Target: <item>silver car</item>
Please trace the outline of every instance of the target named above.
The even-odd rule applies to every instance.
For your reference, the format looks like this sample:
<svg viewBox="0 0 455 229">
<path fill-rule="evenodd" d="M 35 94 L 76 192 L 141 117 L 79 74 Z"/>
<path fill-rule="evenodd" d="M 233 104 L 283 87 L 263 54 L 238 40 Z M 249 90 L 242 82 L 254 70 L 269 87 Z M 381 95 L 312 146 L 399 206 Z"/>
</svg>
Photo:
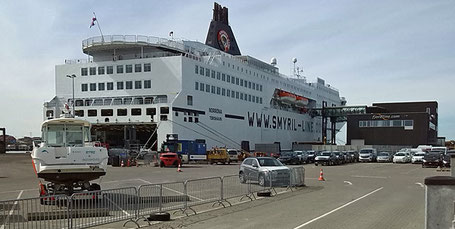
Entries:
<svg viewBox="0 0 455 229">
<path fill-rule="evenodd" d="M 392 155 L 390 153 L 386 152 L 379 152 L 377 158 L 377 162 L 392 162 Z"/>
<path fill-rule="evenodd" d="M 281 162 L 276 159 L 272 157 L 250 157 L 246 158 L 240 166 L 239 173 L 239 178 L 241 183 L 245 183 L 248 181 L 253 181 L 257 182 L 261 186 L 267 186 L 271 185 L 276 186 L 284 186 L 289 184 L 290 180 L 290 169 L 282 164 Z"/>
</svg>

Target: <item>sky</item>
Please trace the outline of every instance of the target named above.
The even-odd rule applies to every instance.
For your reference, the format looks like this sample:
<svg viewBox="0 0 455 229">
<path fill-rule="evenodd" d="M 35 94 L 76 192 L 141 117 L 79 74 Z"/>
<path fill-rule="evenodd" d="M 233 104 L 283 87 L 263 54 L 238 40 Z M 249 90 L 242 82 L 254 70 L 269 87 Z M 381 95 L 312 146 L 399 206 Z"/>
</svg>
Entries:
<svg viewBox="0 0 455 229">
<path fill-rule="evenodd" d="M 420 101 L 438 101 L 439 135 L 455 140 L 455 108 L 453 101 L 455 97 L 455 1 L 451 0 L 401 0 L 350 0 L 328 1 L 323 0 L 277 1 L 266 0 L 232 1 L 223 0 L 217 2 L 229 8 L 229 20 L 242 54 L 251 56 L 267 62 L 275 56 L 281 73 L 290 74 L 293 58 L 298 58 L 297 66 L 304 69 L 304 74 L 310 82 L 320 77 L 340 91 L 340 95 L 346 97 L 349 105 L 370 105 L 375 102 Z M 213 1 L 142 0 L 130 1 L 110 1 L 4 0 L 0 6 L 0 127 L 7 127 L 7 134 L 18 137 L 40 135 L 40 125 L 43 120 L 43 103 L 55 97 L 55 65 L 63 64 L 65 59 L 86 58 L 82 52 L 81 43 L 83 39 L 100 35 L 97 27 L 89 28 L 94 11 L 104 35 L 146 35 L 167 38 L 170 31 L 174 31 L 174 37 L 204 42 L 212 15 Z M 345 131 L 336 137 L 345 141 Z"/>
</svg>

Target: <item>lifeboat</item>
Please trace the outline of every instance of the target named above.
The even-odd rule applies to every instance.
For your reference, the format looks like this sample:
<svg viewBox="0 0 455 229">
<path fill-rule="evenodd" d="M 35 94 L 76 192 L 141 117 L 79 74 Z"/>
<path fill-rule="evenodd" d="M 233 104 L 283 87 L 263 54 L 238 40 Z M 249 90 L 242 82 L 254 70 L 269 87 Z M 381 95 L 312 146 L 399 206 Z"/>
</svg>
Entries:
<svg viewBox="0 0 455 229">
<path fill-rule="evenodd" d="M 278 94 L 279 99 L 283 101 L 283 102 L 292 103 L 296 102 L 296 95 L 293 94 L 289 92 L 283 91 L 279 91 Z"/>
<path fill-rule="evenodd" d="M 296 96 L 296 103 L 295 101 L 296 106 L 300 106 L 303 107 L 307 105 L 308 105 L 309 100 L 307 98 L 300 96 Z"/>
</svg>

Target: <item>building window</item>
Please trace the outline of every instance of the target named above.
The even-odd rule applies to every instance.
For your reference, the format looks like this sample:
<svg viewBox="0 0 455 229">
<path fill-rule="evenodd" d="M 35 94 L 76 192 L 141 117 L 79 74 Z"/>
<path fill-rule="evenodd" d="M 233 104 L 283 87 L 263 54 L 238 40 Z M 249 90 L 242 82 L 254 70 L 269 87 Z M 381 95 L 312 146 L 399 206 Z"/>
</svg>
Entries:
<svg viewBox="0 0 455 229">
<path fill-rule="evenodd" d="M 195 90 L 199 90 L 199 86 L 198 82 L 195 82 Z"/>
<path fill-rule="evenodd" d="M 105 73 L 105 68 L 103 65 L 102 67 L 98 67 L 98 74 L 100 75 L 104 75 Z"/>
<path fill-rule="evenodd" d="M 151 88 L 151 80 L 144 80 L 144 88 L 147 89 Z"/>
<path fill-rule="evenodd" d="M 96 67 L 90 67 L 89 71 L 90 69 L 90 75 L 96 75 Z"/>
<path fill-rule="evenodd" d="M 142 89 L 142 81 L 135 81 L 135 89 Z"/>
<path fill-rule="evenodd" d="M 169 114 L 169 107 L 160 107 L 160 113 L 163 114 Z"/>
<path fill-rule="evenodd" d="M 117 109 L 117 116 L 127 116 L 127 109 Z"/>
<path fill-rule="evenodd" d="M 215 86 L 211 86 L 211 93 L 215 94 L 216 93 L 215 89 L 217 88 Z"/>
<path fill-rule="evenodd" d="M 252 85 L 252 89 L 255 90 L 256 90 L 256 85 L 253 81 Z"/>
<path fill-rule="evenodd" d="M 87 76 L 88 74 L 88 69 L 86 68 L 81 68 L 81 76 Z"/>
<path fill-rule="evenodd" d="M 196 66 L 195 64 L 195 74 L 198 74 L 199 69 L 197 64 Z"/>
<path fill-rule="evenodd" d="M 240 79 L 240 86 L 243 86 L 243 79 Z"/>
<path fill-rule="evenodd" d="M 262 101 L 262 96 L 260 99 L 260 104 L 264 103 Z"/>
<path fill-rule="evenodd" d="M 135 72 L 141 72 L 142 70 L 142 64 L 135 64 Z"/>
<path fill-rule="evenodd" d="M 113 74 L 113 66 L 107 66 L 107 74 Z"/>
<path fill-rule="evenodd" d="M 107 85 L 107 90 L 113 90 L 113 82 L 108 82 Z"/>
<path fill-rule="evenodd" d="M 205 90 L 204 87 L 204 83 L 200 83 L 199 88 L 200 86 L 200 91 L 204 91 Z"/>
<path fill-rule="evenodd" d="M 118 65 L 116 66 L 117 70 L 117 72 L 116 70 L 117 74 L 122 74 L 123 72 L 123 65 Z"/>
<path fill-rule="evenodd" d="M 222 96 L 225 96 L 226 92 L 226 89 L 224 88 L 222 88 L 222 94 L 221 92 Z"/>
<path fill-rule="evenodd" d="M 124 83 L 122 82 L 117 82 L 117 90 L 123 90 L 124 88 Z"/>
<path fill-rule="evenodd" d="M 125 71 L 127 73 L 132 73 L 133 72 L 133 68 L 131 64 L 127 65 L 126 64 Z"/>
<path fill-rule="evenodd" d="M 132 109 L 131 110 L 131 115 L 134 116 L 140 116 L 141 114 L 141 108 L 134 108 Z"/>
<path fill-rule="evenodd" d="M 249 83 L 248 81 L 248 88 L 250 88 L 250 90 L 252 86 L 250 81 Z"/>
<path fill-rule="evenodd" d="M 101 116 L 113 116 L 113 109 L 102 109 L 101 112 Z"/>
<path fill-rule="evenodd" d="M 96 83 L 90 83 L 90 91 L 96 91 Z"/>
<path fill-rule="evenodd" d="M 240 92 L 236 91 L 236 99 L 239 99 L 239 93 Z"/>
<path fill-rule="evenodd" d="M 220 73 L 218 71 L 217 74 L 216 79 L 219 80 L 220 80 Z"/>
<path fill-rule="evenodd" d="M 187 105 L 192 106 L 193 104 L 193 97 L 189 95 L 187 97 Z"/>
<path fill-rule="evenodd" d="M 151 63 L 145 63 L 144 66 L 144 72 L 151 72 Z"/>
<path fill-rule="evenodd" d="M 262 85 L 258 85 L 260 86 L 260 90 L 262 93 Z"/>
<path fill-rule="evenodd" d="M 132 84 L 133 85 L 132 81 L 126 81 L 126 87 L 124 88 L 128 89 L 132 89 L 133 88 Z"/>
<path fill-rule="evenodd" d="M 229 97 L 230 97 L 230 91 L 231 90 L 227 89 L 226 96 Z"/>
<path fill-rule="evenodd" d="M 217 91 L 216 92 L 219 96 L 221 92 L 220 93 L 221 89 L 220 87 L 217 87 Z"/>
<path fill-rule="evenodd" d="M 210 91 L 210 85 L 208 83 L 206 86 L 206 92 L 209 93 Z"/>
<path fill-rule="evenodd" d="M 239 78 L 236 78 L 236 85 L 239 85 Z"/>
<path fill-rule="evenodd" d="M 80 117 L 84 117 L 84 110 L 75 110 L 75 116 Z"/>
<path fill-rule="evenodd" d="M 222 74 L 222 81 L 223 81 L 227 80 L 226 79 L 225 80 L 226 76 L 225 74 Z"/>
<path fill-rule="evenodd" d="M 215 79 L 213 78 L 215 78 L 215 72 L 216 71 L 212 70 L 211 78 Z M 216 72 L 216 73 L 219 77 L 220 73 L 218 72 Z"/>
<path fill-rule="evenodd" d="M 209 77 L 210 77 L 210 69 L 206 69 L 206 76 Z M 213 71 L 213 70 L 212 69 L 212 71 Z"/>
<path fill-rule="evenodd" d="M 251 96 L 252 95 L 248 95 L 248 101 L 251 102 L 252 101 Z"/>
<path fill-rule="evenodd" d="M 204 68 L 202 67 L 200 67 L 199 70 L 200 75 L 204 75 Z"/>
<path fill-rule="evenodd" d="M 104 91 L 105 89 L 105 83 L 98 83 L 98 90 L 100 91 Z"/>
<path fill-rule="evenodd" d="M 96 117 L 97 115 L 97 110 L 88 110 L 88 117 Z"/>
<path fill-rule="evenodd" d="M 392 123 L 393 123 L 393 127 L 401 127 L 402 125 L 402 120 L 393 120 Z"/>
<path fill-rule="evenodd" d="M 231 98 L 235 98 L 235 91 L 232 91 L 231 94 Z"/>
<path fill-rule="evenodd" d="M 226 82 L 230 83 L 230 75 L 227 75 Z"/>
<path fill-rule="evenodd" d="M 88 91 L 88 84 L 82 84 L 81 87 L 81 91 L 84 91 L 82 92 L 87 91 Z"/>
<path fill-rule="evenodd" d="M 240 100 L 243 100 L 243 93 L 240 93 Z"/>
</svg>

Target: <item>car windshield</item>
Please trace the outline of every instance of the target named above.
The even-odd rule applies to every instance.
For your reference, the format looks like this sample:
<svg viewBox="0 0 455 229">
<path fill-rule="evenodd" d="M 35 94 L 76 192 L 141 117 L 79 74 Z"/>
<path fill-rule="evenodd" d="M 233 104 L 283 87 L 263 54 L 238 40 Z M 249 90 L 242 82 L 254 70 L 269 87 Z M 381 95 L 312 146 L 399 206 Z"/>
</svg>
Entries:
<svg viewBox="0 0 455 229">
<path fill-rule="evenodd" d="M 400 153 L 395 154 L 395 156 L 405 156 L 405 153 L 404 153 L 398 152 Z"/>
<path fill-rule="evenodd" d="M 364 149 L 360 151 L 360 154 L 369 154 L 373 152 L 373 150 L 369 149 Z"/>
<path fill-rule="evenodd" d="M 174 154 L 164 154 L 160 156 L 163 156 L 161 157 L 168 158 L 172 158 L 177 156 Z"/>
<path fill-rule="evenodd" d="M 423 156 L 426 154 L 423 152 L 419 152 L 414 155 L 415 156 Z"/>
<path fill-rule="evenodd" d="M 389 153 L 385 152 L 381 152 L 377 155 L 380 156 L 389 156 Z"/>
<path fill-rule="evenodd" d="M 329 152 L 323 152 L 322 151 L 321 156 L 331 156 L 331 153 Z"/>
<path fill-rule="evenodd" d="M 260 165 L 263 166 L 283 166 L 283 164 L 277 160 L 273 158 L 259 158 L 258 160 Z"/>
<path fill-rule="evenodd" d="M 440 157 L 440 154 L 438 153 L 429 153 L 424 156 L 426 158 L 436 158 Z"/>
</svg>

